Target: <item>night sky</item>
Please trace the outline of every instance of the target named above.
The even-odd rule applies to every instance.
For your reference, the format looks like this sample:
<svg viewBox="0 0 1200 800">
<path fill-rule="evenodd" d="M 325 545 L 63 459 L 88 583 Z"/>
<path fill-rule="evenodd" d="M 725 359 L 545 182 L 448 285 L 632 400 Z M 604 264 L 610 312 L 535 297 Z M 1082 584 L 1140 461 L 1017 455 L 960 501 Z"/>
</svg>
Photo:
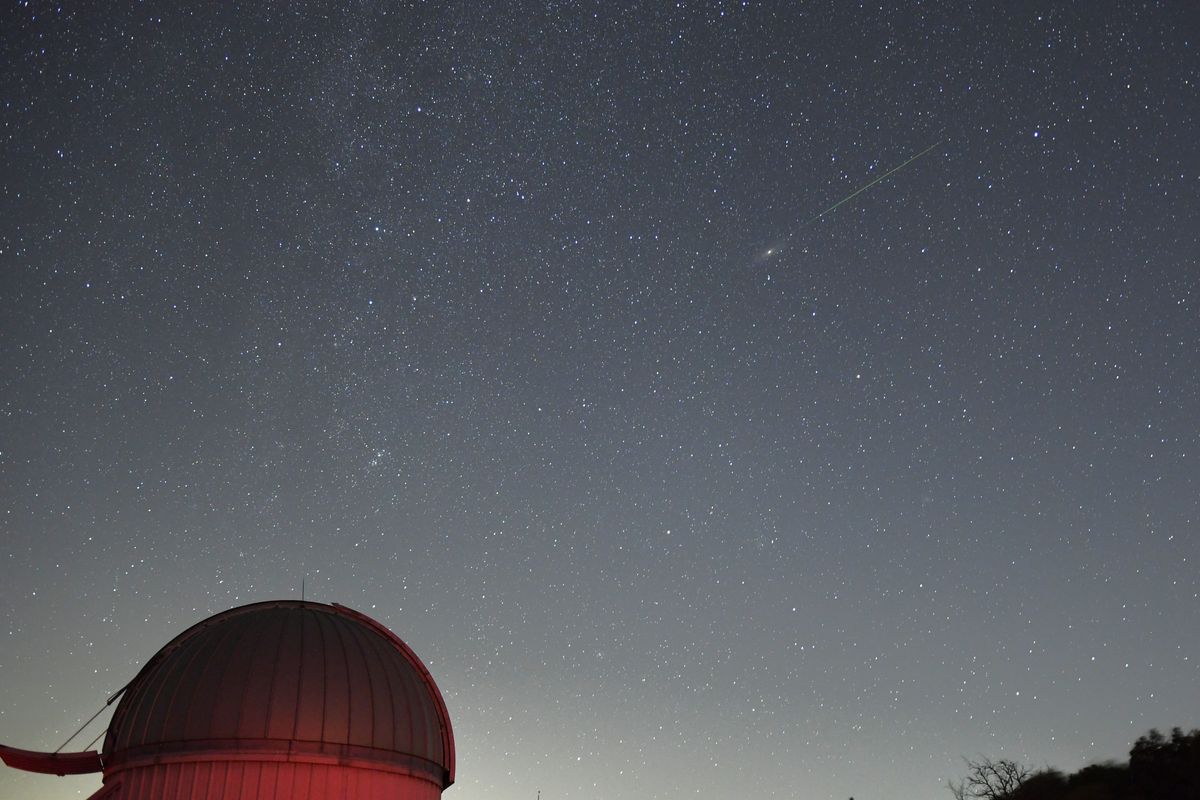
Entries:
<svg viewBox="0 0 1200 800">
<path fill-rule="evenodd" d="M 645 2 L 480 3 L 227 4 L 6 3 L 0 21 L 0 742 L 52 751 L 171 637 L 205 616 L 248 601 L 299 596 L 356 607 L 390 626 L 426 661 L 447 698 L 460 752 L 454 800 L 685 798 L 932 799 L 979 754 L 1068 769 L 1120 757 L 1148 727 L 1200 726 L 1200 10 L 1194 2 Z M 99 778 L 62 779 L 1 770 L 0 796 L 33 800 L 88 795 Z M 927 153 L 827 214 L 820 213 L 932 145 Z"/>
</svg>

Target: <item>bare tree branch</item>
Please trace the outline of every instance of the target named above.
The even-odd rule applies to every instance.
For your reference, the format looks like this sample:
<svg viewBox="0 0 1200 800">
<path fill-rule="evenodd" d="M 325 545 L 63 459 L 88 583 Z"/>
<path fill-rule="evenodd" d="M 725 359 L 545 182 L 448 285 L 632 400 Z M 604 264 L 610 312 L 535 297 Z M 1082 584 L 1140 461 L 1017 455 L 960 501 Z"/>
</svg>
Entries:
<svg viewBox="0 0 1200 800">
<path fill-rule="evenodd" d="M 1032 773 L 1030 769 L 1010 759 L 993 759 L 982 758 L 976 761 L 965 758 L 968 770 L 967 776 L 957 783 L 952 781 L 947 785 L 955 800 L 1006 800 L 1019 788 Z"/>
</svg>

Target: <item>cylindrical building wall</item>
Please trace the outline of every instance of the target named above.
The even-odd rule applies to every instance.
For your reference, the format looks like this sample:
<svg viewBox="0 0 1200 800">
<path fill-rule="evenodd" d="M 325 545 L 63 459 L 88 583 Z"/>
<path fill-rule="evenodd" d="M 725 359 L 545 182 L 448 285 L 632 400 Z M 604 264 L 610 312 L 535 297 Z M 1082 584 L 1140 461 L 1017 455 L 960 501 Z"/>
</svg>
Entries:
<svg viewBox="0 0 1200 800">
<path fill-rule="evenodd" d="M 116 800 L 438 800 L 442 789 L 431 781 L 414 776 L 340 765 L 248 760 L 224 760 L 218 761 L 172 763 L 143 766 L 111 776 L 107 781 L 119 786 L 111 796 Z"/>
</svg>

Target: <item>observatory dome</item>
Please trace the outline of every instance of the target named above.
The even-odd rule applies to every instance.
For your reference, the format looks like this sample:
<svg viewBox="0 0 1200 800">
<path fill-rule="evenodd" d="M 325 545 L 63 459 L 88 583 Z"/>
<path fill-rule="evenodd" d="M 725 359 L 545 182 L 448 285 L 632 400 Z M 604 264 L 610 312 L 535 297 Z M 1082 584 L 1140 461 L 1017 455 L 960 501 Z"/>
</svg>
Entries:
<svg viewBox="0 0 1200 800">
<path fill-rule="evenodd" d="M 421 661 L 399 638 L 370 618 L 342 606 L 299 601 L 273 601 L 234 608 L 193 625 L 161 649 L 129 684 L 111 720 L 101 753 L 105 783 L 126 784 L 114 797 L 435 797 L 454 780 L 454 745 L 449 717 L 438 687 Z M 263 791 L 264 782 L 283 782 L 290 788 Z M 187 792 L 168 792 L 170 784 L 192 786 Z M 230 772 L 238 772 L 236 791 L 229 791 Z M 200 791 L 199 783 L 227 788 Z M 301 792 L 297 780 L 313 786 Z"/>
</svg>

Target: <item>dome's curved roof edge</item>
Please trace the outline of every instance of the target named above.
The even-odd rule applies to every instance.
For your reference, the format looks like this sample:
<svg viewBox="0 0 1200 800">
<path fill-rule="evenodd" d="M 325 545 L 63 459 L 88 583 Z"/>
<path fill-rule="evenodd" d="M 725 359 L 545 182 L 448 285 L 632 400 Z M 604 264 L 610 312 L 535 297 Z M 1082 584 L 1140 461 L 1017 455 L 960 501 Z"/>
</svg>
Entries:
<svg viewBox="0 0 1200 800">
<path fill-rule="evenodd" d="M 217 613 L 195 623 L 177 635 L 148 659 L 135 676 L 121 691 L 124 700 L 136 695 L 140 686 L 149 680 L 159 666 L 175 652 L 201 633 L 232 618 L 268 608 L 293 608 L 335 615 L 368 628 L 390 643 L 416 673 L 432 702 L 438 720 L 445 764 L 445 787 L 454 782 L 456 760 L 452 726 L 447 708 L 439 687 L 426 666 L 411 648 L 386 626 L 366 614 L 336 603 L 329 604 L 303 600 L 268 600 L 243 605 Z M 123 702 L 118 707 L 109 726 L 109 737 L 120 722 Z M 105 756 L 107 752 L 108 735 L 106 736 Z"/>
<path fill-rule="evenodd" d="M 372 628 L 389 640 L 400 650 L 420 674 L 424 683 L 435 703 L 442 727 L 444 752 L 447 759 L 448 785 L 453 783 L 455 776 L 455 752 L 451 722 L 447 707 L 439 687 L 427 667 L 409 646 L 388 628 L 367 615 L 334 602 L 329 606 L 338 612 Z"/>
</svg>

